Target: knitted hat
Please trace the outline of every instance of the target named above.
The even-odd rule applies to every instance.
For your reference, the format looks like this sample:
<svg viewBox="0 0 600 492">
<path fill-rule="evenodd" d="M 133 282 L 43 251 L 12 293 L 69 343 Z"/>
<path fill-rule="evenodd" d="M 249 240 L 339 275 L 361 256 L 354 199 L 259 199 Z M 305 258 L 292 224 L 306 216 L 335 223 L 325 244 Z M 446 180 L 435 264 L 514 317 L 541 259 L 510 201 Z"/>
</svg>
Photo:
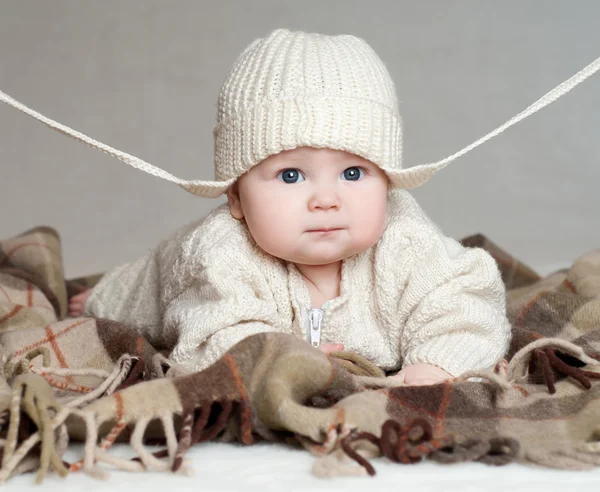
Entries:
<svg viewBox="0 0 600 492">
<path fill-rule="evenodd" d="M 218 100 L 217 124 L 214 130 L 214 165 L 216 181 L 184 186 L 188 191 L 203 196 L 215 197 L 222 193 L 243 174 L 269 156 L 301 146 L 342 150 L 358 155 L 381 167 L 394 187 L 410 188 L 424 183 L 433 173 L 402 169 L 402 130 L 394 84 L 384 64 L 364 40 L 350 35 L 331 36 L 278 29 L 263 39 L 254 40 L 239 56 L 223 85 Z"/>
<path fill-rule="evenodd" d="M 214 130 L 215 146 L 215 181 L 185 180 L 132 155 L 111 147 L 39 113 L 0 91 L 0 101 L 14 107 L 60 132 L 112 156 L 139 170 L 177 184 L 193 194 L 206 197 L 218 197 L 244 173 L 270 155 L 301 146 L 338 149 L 359 155 L 379 166 L 388 175 L 392 188 L 413 188 L 424 183 L 438 170 L 551 103 L 600 70 L 600 58 L 596 59 L 581 70 L 500 126 L 459 151 L 437 162 L 402 169 L 402 131 L 394 85 L 382 61 L 362 39 L 348 35 L 329 36 L 279 29 L 263 39 L 257 39 L 242 52 L 221 89 L 218 105 L 217 125 Z"/>
</svg>

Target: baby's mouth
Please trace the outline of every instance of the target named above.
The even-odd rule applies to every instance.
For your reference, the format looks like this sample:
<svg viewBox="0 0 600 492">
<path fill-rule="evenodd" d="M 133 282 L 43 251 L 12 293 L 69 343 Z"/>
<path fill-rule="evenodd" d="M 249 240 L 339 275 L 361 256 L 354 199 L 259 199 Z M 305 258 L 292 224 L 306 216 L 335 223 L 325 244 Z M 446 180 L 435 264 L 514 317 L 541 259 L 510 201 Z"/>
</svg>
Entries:
<svg viewBox="0 0 600 492">
<path fill-rule="evenodd" d="M 343 228 L 337 227 L 324 227 L 326 228 L 311 229 L 306 231 L 306 232 L 313 233 L 330 233 L 343 230 Z"/>
</svg>

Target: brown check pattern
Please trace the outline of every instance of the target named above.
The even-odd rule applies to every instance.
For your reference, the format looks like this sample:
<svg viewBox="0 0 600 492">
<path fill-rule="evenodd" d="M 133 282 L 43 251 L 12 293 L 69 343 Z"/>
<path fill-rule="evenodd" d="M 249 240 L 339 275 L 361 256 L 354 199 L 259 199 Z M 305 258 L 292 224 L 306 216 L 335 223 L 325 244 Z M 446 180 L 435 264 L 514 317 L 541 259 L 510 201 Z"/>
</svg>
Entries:
<svg viewBox="0 0 600 492">
<path fill-rule="evenodd" d="M 256 335 L 243 340 L 207 370 L 192 374 L 168 360 L 132 328 L 110 320 L 86 318 L 65 319 L 67 296 L 93 285 L 99 275 L 65 282 L 58 234 L 50 228 L 37 228 L 0 243 L 0 350 L 3 372 L 0 382 L 0 481 L 25 471 L 37 470 L 39 481 L 49 469 L 62 474 L 82 470 L 93 475 L 103 474 L 98 462 L 131 471 L 184 469 L 187 448 L 208 440 L 238 441 L 248 445 L 261 439 L 298 442 L 316 456 L 313 473 L 322 476 L 376 472 L 370 459 L 379 456 L 407 465 L 428 459 L 444 463 L 475 461 L 496 465 L 516 461 L 570 469 L 589 468 L 600 464 L 600 382 L 600 249 L 577 258 L 572 267 L 543 278 L 481 235 L 464 239 L 463 245 L 487 249 L 497 261 L 508 290 L 507 311 L 514 329 L 510 350 L 494 372 L 479 373 L 427 387 L 390 387 L 381 370 L 355 354 L 326 356 L 295 337 L 274 333 Z M 66 465 L 61 457 L 71 440 L 86 440 L 83 459 Z M 139 458 L 128 461 L 110 454 L 110 448 L 117 439 L 129 441 Z M 145 446 L 150 440 L 164 447 L 152 453 Z"/>
</svg>

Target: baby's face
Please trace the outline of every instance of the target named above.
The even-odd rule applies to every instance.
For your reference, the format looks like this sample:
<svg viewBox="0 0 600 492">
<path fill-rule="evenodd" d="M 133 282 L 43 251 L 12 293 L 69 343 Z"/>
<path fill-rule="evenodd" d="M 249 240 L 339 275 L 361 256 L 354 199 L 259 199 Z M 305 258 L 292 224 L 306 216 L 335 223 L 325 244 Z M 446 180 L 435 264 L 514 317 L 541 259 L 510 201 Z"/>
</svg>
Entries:
<svg viewBox="0 0 600 492">
<path fill-rule="evenodd" d="M 388 187 L 386 174 L 372 163 L 358 156 L 341 151 L 301 147 L 269 157 L 246 173 L 228 193 L 230 209 L 233 216 L 239 219 L 244 218 L 254 239 L 261 248 L 273 256 L 298 264 L 311 265 L 322 265 L 338 261 L 366 250 L 378 241 L 384 230 Z"/>
</svg>

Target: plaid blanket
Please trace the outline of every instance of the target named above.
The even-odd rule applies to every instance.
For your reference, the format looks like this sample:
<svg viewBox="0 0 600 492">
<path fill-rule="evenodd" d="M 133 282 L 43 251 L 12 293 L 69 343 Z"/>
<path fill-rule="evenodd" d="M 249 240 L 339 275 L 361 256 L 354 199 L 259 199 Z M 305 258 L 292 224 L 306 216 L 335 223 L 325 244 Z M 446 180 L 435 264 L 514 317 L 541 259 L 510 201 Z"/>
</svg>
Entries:
<svg viewBox="0 0 600 492">
<path fill-rule="evenodd" d="M 513 461 L 580 470 L 600 464 L 600 369 L 600 249 L 578 258 L 570 268 L 543 278 L 482 236 L 463 239 L 465 246 L 486 248 L 496 259 L 508 289 L 507 309 L 514 329 L 510 350 L 493 371 L 467 374 L 442 384 L 422 387 L 399 386 L 384 377 L 383 371 L 354 353 L 339 353 L 327 356 L 294 336 L 272 333 L 250 336 L 235 346 L 221 360 L 202 372 L 192 373 L 169 360 L 129 326 L 103 319 L 65 318 L 68 296 L 94 284 L 100 276 L 64 281 L 59 235 L 51 228 L 37 228 L 0 243 L 0 482 L 25 471 L 36 471 L 39 482 L 50 469 L 62 475 L 81 470 L 101 478 L 111 466 L 132 471 L 159 470 L 183 473 L 190 471 L 184 456 L 189 447 L 209 440 L 238 441 L 247 445 L 260 440 L 299 443 L 316 456 L 313 472 L 320 476 L 376 473 L 371 460 L 379 455 L 400 463 L 415 463 L 425 459 L 446 463 L 474 461 L 497 465 Z M 84 454 L 79 461 L 67 463 L 61 458 L 72 440 L 85 440 Z M 138 457 L 127 461 L 109 452 L 116 441 L 128 441 Z M 152 453 L 147 448 L 148 443 L 161 444 L 163 449 Z"/>
</svg>

